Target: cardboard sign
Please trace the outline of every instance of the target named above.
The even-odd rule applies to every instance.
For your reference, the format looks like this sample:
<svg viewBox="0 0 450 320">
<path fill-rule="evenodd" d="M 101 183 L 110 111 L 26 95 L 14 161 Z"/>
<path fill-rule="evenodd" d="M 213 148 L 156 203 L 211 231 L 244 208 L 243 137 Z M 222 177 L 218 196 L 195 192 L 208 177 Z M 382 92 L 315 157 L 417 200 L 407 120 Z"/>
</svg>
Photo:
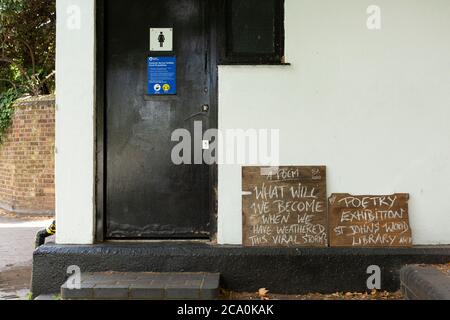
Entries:
<svg viewBox="0 0 450 320">
<path fill-rule="evenodd" d="M 175 95 L 177 91 L 176 90 L 176 74 L 177 76 L 176 67 L 176 57 L 172 56 L 163 56 L 161 57 L 148 57 L 148 95 Z"/>
<path fill-rule="evenodd" d="M 321 166 L 313 167 L 293 167 L 266 168 L 262 167 L 244 167 L 242 172 L 243 184 L 243 242 L 244 246 L 263 247 L 294 247 L 298 246 L 321 247 L 326 247 L 328 243 L 327 212 L 326 167 Z"/>
<path fill-rule="evenodd" d="M 408 247 L 412 246 L 412 237 L 409 223 L 408 208 L 409 194 L 398 194 L 382 196 L 355 196 L 348 194 L 333 194 L 329 200 L 330 243 L 330 247 Z"/>
</svg>

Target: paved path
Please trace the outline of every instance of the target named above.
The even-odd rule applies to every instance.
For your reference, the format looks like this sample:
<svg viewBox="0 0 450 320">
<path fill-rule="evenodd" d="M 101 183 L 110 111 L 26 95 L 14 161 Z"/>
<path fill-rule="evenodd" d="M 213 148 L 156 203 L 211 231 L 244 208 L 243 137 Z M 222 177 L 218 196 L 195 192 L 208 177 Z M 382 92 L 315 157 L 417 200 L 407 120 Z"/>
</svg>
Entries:
<svg viewBox="0 0 450 320">
<path fill-rule="evenodd" d="M 51 220 L 33 219 L 33 220 L 8 217 L 0 215 L 0 300 L 5 299 L 21 299 L 25 298 L 29 291 L 31 275 L 32 256 L 34 249 L 35 236 L 38 230 L 45 228 L 51 223 Z"/>
</svg>

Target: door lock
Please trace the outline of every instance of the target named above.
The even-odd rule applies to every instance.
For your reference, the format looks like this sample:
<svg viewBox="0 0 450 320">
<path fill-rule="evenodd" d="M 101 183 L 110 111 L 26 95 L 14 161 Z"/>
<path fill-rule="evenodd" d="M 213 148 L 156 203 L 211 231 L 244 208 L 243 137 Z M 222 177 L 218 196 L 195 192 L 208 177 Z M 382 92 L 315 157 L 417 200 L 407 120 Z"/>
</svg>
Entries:
<svg viewBox="0 0 450 320">
<path fill-rule="evenodd" d="M 208 104 L 204 104 L 202 107 L 202 112 L 206 113 L 210 111 L 209 110 L 210 108 Z"/>
</svg>

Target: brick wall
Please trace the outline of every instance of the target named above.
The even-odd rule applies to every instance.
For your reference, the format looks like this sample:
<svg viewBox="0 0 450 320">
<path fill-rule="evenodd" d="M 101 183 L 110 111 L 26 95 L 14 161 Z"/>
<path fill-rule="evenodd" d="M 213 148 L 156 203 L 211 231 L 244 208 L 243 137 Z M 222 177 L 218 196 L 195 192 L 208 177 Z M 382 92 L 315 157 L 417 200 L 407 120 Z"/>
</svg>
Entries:
<svg viewBox="0 0 450 320">
<path fill-rule="evenodd" d="M 15 112 L 12 125 L 9 129 L 3 142 L 0 146 L 0 211 L 25 215 L 54 215 L 54 161 L 55 105 L 53 96 L 43 96 L 45 97 L 21 99 L 15 105 Z"/>
</svg>

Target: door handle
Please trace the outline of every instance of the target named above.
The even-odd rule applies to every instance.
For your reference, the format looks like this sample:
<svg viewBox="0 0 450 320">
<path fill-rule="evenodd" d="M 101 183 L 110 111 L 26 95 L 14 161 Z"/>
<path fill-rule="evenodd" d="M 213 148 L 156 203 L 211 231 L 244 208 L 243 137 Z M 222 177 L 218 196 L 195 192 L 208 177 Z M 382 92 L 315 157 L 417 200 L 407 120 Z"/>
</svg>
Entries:
<svg viewBox="0 0 450 320">
<path fill-rule="evenodd" d="M 208 115 L 209 111 L 210 108 L 208 104 L 204 104 L 206 105 L 202 105 L 202 110 L 199 112 L 191 115 L 183 121 L 187 121 L 192 119 L 198 116 L 204 116 L 206 117 Z"/>
</svg>

